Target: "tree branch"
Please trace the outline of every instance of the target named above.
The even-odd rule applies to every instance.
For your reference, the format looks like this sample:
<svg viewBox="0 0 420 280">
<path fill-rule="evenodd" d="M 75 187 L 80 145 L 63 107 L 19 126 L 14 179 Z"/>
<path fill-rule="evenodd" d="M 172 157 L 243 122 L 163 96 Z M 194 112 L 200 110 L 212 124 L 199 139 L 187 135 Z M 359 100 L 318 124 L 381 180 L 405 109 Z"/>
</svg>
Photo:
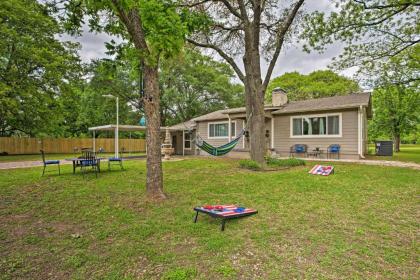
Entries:
<svg viewBox="0 0 420 280">
<path fill-rule="evenodd" d="M 395 4 L 382 5 L 378 5 L 368 6 L 365 1 L 357 0 L 352 0 L 355 2 L 359 4 L 363 5 L 364 9 L 382 9 L 393 8 L 407 5 L 420 6 L 420 4 L 411 2 L 410 1 L 406 2 L 402 2 Z"/>
<path fill-rule="evenodd" d="M 241 12 L 241 20 L 242 18 L 244 22 L 247 23 L 249 22 L 245 4 L 243 1 L 244 0 L 238 0 L 239 7 Z"/>
<path fill-rule="evenodd" d="M 263 91 L 264 93 L 266 89 L 270 80 L 273 70 L 283 45 L 284 39 L 286 34 L 293 22 L 293 21 L 304 2 L 304 0 L 299 0 L 295 5 L 294 7 L 286 19 L 283 23 L 281 29 L 278 31 L 276 41 L 276 48 L 272 58 L 269 65 L 263 84 Z"/>
<path fill-rule="evenodd" d="M 145 35 L 142 26 L 141 18 L 139 14 L 138 10 L 133 8 L 128 11 L 128 13 L 122 8 L 120 2 L 117 0 L 112 0 L 112 2 L 117 11 L 119 17 L 126 27 L 137 49 L 141 50 L 149 54 L 149 50 L 145 39 Z"/>
<path fill-rule="evenodd" d="M 245 77 L 244 75 L 232 57 L 231 57 L 227 54 L 220 48 L 217 46 L 213 44 L 203 43 L 197 42 L 191 39 L 187 39 L 188 42 L 196 46 L 204 48 L 209 48 L 214 50 L 223 58 L 229 63 L 236 73 L 241 81 L 244 82 L 245 82 Z"/>
</svg>

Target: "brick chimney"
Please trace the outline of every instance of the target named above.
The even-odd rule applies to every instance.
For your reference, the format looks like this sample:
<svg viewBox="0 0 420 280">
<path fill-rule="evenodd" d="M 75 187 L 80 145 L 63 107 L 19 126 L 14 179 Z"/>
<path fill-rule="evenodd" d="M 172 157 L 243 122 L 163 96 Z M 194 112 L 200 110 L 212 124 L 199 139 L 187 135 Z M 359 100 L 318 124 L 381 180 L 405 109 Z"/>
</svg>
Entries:
<svg viewBox="0 0 420 280">
<path fill-rule="evenodd" d="M 276 88 L 274 88 L 272 92 L 272 105 L 275 106 L 281 106 L 287 103 L 288 103 L 288 99 L 286 91 L 278 87 Z"/>
</svg>

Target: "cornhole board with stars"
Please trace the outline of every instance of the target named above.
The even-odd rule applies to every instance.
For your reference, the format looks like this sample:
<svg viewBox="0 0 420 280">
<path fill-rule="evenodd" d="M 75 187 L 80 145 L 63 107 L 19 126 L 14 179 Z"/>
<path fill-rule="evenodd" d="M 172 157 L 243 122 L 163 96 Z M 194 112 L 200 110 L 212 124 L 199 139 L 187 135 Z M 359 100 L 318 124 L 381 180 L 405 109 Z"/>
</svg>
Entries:
<svg viewBox="0 0 420 280">
<path fill-rule="evenodd" d="M 330 174 L 334 174 L 334 167 L 332 166 L 328 166 L 316 165 L 307 173 L 315 175 L 329 176 Z"/>
<path fill-rule="evenodd" d="M 200 212 L 208 215 L 213 218 L 217 218 L 221 219 L 221 231 L 224 231 L 226 221 L 231 219 L 240 218 L 253 215 L 258 213 L 258 211 L 250 208 L 240 207 L 233 205 L 217 205 L 215 206 L 209 205 L 205 206 L 200 206 L 193 208 L 196 213 L 194 223 L 196 223 Z"/>
</svg>

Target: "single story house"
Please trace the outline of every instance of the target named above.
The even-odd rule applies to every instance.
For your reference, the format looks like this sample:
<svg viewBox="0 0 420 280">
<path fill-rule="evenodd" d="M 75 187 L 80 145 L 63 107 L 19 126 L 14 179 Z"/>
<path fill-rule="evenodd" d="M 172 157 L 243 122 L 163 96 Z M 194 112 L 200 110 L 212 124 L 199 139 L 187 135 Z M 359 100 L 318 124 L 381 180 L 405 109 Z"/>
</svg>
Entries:
<svg viewBox="0 0 420 280">
<path fill-rule="evenodd" d="M 370 93 L 362 93 L 300 101 L 288 102 L 286 91 L 276 88 L 272 93 L 272 104 L 264 106 L 266 114 L 265 121 L 266 130 L 265 139 L 267 149 L 279 156 L 289 156 L 290 147 L 296 144 L 304 144 L 308 146 L 308 152 L 318 148 L 325 153 L 329 145 L 338 143 L 341 147 L 340 158 L 356 159 L 363 158 L 367 151 L 367 121 L 372 115 Z M 213 112 L 170 127 L 172 142 L 176 155 L 207 155 L 204 151 L 197 148 L 193 142 L 197 134 L 204 140 L 214 146 L 219 146 L 227 143 L 235 138 L 245 125 L 246 117 L 245 107 L 240 107 Z M 244 135 L 235 148 L 229 155 L 241 157 L 248 157 L 250 145 L 248 136 Z"/>
</svg>

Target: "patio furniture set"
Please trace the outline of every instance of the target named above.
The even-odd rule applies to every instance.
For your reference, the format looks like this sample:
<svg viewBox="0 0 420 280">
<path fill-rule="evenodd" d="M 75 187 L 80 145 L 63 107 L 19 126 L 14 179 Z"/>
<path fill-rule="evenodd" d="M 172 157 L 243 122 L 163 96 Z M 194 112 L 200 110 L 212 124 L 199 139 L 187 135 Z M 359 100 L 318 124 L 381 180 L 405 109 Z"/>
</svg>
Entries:
<svg viewBox="0 0 420 280">
<path fill-rule="evenodd" d="M 73 170 L 73 174 L 75 174 L 78 167 L 79 167 L 84 177 L 85 174 L 89 169 L 95 172 L 95 177 L 101 170 L 101 161 L 106 159 L 103 157 L 98 157 L 96 153 L 90 150 L 86 149 L 82 149 L 82 155 L 78 157 L 71 158 L 67 158 L 64 160 L 72 162 Z M 60 169 L 60 160 L 45 160 L 45 153 L 42 149 L 40 151 L 42 157 L 43 165 L 43 170 L 42 175 L 44 175 L 47 166 L 54 165 L 58 166 L 59 175 L 61 174 Z M 111 170 L 111 166 L 114 162 L 118 164 L 122 170 L 124 169 L 123 164 L 123 160 L 121 156 L 119 157 L 112 157 L 108 158 L 108 170 Z"/>
<path fill-rule="evenodd" d="M 305 157 L 322 158 L 324 154 L 323 150 L 317 147 L 311 151 L 308 151 L 308 146 L 305 144 L 294 144 L 290 149 L 289 155 L 290 157 L 294 157 L 296 155 L 302 155 Z M 334 158 L 339 159 L 340 157 L 341 146 L 338 144 L 333 144 L 327 147 L 326 156 L 327 159 Z"/>
</svg>

